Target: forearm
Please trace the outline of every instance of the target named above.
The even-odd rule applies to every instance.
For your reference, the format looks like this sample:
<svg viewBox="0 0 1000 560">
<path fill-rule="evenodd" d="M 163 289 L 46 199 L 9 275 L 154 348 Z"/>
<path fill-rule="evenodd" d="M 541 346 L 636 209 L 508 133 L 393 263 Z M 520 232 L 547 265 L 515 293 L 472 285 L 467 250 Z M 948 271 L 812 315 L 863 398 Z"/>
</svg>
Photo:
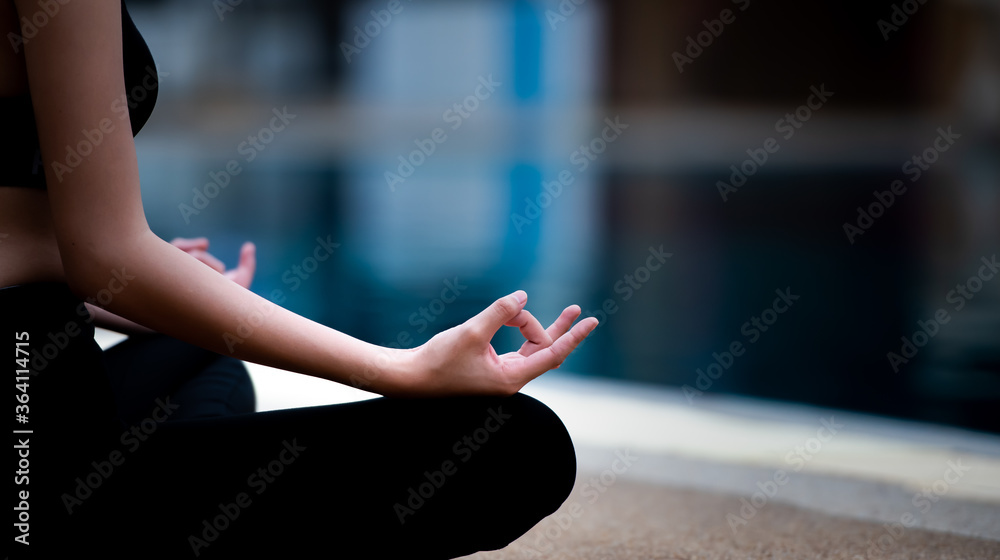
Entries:
<svg viewBox="0 0 1000 560">
<path fill-rule="evenodd" d="M 75 284 L 78 293 L 110 312 L 160 332 L 213 351 L 240 359 L 361 387 L 380 394 L 399 394 L 407 376 L 404 352 L 380 347 L 364 342 L 295 314 L 245 289 L 147 230 L 98 255 L 81 276 L 87 278 Z"/>
</svg>

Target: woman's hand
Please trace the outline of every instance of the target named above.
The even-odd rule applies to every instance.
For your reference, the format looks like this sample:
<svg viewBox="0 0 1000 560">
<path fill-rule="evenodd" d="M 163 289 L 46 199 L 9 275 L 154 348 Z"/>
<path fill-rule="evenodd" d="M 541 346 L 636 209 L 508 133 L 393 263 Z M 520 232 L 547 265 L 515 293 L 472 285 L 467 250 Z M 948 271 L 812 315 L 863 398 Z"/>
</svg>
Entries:
<svg viewBox="0 0 1000 560">
<path fill-rule="evenodd" d="M 432 396 L 481 394 L 486 395 L 512 395 L 533 379 L 550 370 L 558 367 L 598 324 L 597 318 L 587 318 L 574 325 L 581 312 L 579 307 L 574 305 L 565 309 L 554 323 L 546 330 L 524 307 L 528 297 L 524 291 L 518 291 L 495 302 L 485 310 L 463 324 L 437 334 L 425 344 L 407 353 L 413 375 L 402 396 Z M 493 337 L 502 326 L 518 327 L 526 340 L 519 351 L 498 355 L 490 343 Z"/>
<path fill-rule="evenodd" d="M 256 265 L 255 245 L 250 242 L 244 243 L 241 249 L 239 261 L 236 269 L 226 271 L 224 263 L 207 251 L 209 244 L 208 238 L 196 238 L 192 239 L 182 238 L 175 238 L 170 243 L 232 280 L 242 287 L 249 289 L 255 275 Z"/>
</svg>

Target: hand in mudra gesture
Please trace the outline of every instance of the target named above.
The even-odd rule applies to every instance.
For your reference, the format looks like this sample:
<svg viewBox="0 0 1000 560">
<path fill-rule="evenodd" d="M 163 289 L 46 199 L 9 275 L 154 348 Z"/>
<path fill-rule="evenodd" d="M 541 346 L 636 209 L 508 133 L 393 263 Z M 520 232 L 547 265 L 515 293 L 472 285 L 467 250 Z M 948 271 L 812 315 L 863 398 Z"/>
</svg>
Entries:
<svg viewBox="0 0 1000 560">
<path fill-rule="evenodd" d="M 567 357 L 593 330 L 599 322 L 591 316 L 573 325 L 582 312 L 576 304 L 566 308 L 546 330 L 531 313 L 524 309 L 527 299 L 526 292 L 519 291 L 498 300 L 476 316 L 462 324 L 437 334 L 425 344 L 406 352 L 416 373 L 411 389 L 406 392 L 408 396 L 421 395 L 479 394 L 488 395 L 513 395 L 531 380 L 552 369 L 559 367 Z M 491 345 L 491 339 L 502 326 L 518 327 L 526 340 L 518 351 L 499 355 Z"/>
<path fill-rule="evenodd" d="M 238 263 L 236 268 L 227 270 L 223 262 L 208 252 L 209 242 L 207 238 L 200 237 L 198 238 L 175 238 L 170 243 L 228 278 L 243 287 L 249 289 L 252 283 L 256 269 L 256 246 L 252 243 L 246 242 L 242 245 Z"/>
</svg>

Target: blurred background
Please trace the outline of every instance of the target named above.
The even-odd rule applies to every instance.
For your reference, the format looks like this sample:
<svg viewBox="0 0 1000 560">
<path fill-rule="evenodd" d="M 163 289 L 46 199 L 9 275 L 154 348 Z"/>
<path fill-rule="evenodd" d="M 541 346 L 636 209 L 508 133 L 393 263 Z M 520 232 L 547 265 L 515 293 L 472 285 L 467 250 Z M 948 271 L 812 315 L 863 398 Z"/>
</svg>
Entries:
<svg viewBox="0 0 1000 560">
<path fill-rule="evenodd" d="M 737 394 L 925 420 L 1000 433 L 1000 274 L 994 271 L 1000 238 L 1000 3 L 992 0 L 872 1 L 863 3 L 721 0 L 674 2 L 575 0 L 416 1 L 222 0 L 129 0 L 129 10 L 152 51 L 160 75 L 157 108 L 137 139 L 145 209 L 152 228 L 164 238 L 209 236 L 212 252 L 233 266 L 243 240 L 257 243 L 259 266 L 253 291 L 301 314 L 375 344 L 410 347 L 476 313 L 498 297 L 521 287 L 529 292 L 529 309 L 546 324 L 574 302 L 603 323 L 562 368 L 576 374 L 660 384 L 680 389 L 693 406 L 715 395 Z M 516 333 L 503 332 L 495 342 L 501 352 L 516 348 Z"/>
</svg>

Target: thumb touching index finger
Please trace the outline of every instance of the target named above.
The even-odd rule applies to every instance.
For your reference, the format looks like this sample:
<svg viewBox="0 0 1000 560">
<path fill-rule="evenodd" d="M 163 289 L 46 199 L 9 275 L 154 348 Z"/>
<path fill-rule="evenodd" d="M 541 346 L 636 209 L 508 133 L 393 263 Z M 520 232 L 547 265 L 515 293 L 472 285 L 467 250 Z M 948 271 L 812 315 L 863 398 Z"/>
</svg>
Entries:
<svg viewBox="0 0 1000 560">
<path fill-rule="evenodd" d="M 490 340 L 499 329 L 518 315 L 523 308 L 527 300 L 527 295 L 522 289 L 499 299 L 470 320 L 469 325 L 479 338 Z"/>
</svg>

